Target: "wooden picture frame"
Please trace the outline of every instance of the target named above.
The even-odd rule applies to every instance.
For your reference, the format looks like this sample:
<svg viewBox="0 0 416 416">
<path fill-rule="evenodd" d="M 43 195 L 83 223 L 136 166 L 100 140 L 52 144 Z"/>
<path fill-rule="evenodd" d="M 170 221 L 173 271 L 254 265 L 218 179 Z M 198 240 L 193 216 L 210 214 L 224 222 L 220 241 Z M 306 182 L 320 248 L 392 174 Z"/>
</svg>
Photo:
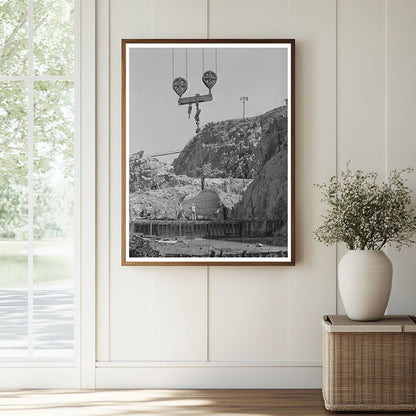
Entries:
<svg viewBox="0 0 416 416">
<path fill-rule="evenodd" d="M 295 40 L 289 39 L 245 40 L 217 39 L 122 39 L 122 265 L 295 265 Z"/>
</svg>

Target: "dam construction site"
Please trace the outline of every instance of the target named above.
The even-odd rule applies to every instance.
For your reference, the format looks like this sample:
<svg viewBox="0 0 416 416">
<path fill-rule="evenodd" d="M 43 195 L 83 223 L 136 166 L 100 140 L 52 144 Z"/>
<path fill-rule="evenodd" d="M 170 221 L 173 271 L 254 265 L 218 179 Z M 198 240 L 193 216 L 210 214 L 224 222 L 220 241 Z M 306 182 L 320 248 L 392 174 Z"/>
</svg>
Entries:
<svg viewBox="0 0 416 416">
<path fill-rule="evenodd" d="M 208 123 L 192 138 L 171 163 L 163 161 L 163 155 L 148 155 L 142 151 L 131 154 L 129 160 L 129 257 L 287 257 L 288 231 L 288 215 L 287 208 L 288 190 L 287 107 L 281 106 L 258 116 Z"/>
</svg>

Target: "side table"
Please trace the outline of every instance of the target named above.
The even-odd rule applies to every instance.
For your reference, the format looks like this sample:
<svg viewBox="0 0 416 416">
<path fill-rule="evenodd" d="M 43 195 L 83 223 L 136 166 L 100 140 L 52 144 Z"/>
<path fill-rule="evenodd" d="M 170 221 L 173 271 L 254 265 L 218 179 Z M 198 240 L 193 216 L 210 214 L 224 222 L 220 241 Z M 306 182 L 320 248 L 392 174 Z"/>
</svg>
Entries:
<svg viewBox="0 0 416 416">
<path fill-rule="evenodd" d="M 416 410 L 416 318 L 411 316 L 385 316 L 382 320 L 373 322 L 361 322 L 353 321 L 344 315 L 329 315 L 322 318 L 323 337 L 323 396 L 326 409 L 336 411 L 409 411 Z"/>
</svg>

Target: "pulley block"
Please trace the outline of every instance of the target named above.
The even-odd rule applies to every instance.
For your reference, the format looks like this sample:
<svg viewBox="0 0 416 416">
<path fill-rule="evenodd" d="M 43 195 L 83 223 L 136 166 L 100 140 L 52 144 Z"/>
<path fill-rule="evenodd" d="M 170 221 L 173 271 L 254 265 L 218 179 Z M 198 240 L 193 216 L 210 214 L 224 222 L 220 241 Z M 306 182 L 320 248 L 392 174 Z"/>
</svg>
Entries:
<svg viewBox="0 0 416 416">
<path fill-rule="evenodd" d="M 215 72 L 211 70 L 208 70 L 203 73 L 202 80 L 206 87 L 210 90 L 211 90 L 216 83 L 218 78 L 216 73 Z"/>
<path fill-rule="evenodd" d="M 184 93 L 185 93 L 188 88 L 188 83 L 186 79 L 181 77 L 178 77 L 173 80 L 172 87 L 173 89 L 180 98 Z"/>
</svg>

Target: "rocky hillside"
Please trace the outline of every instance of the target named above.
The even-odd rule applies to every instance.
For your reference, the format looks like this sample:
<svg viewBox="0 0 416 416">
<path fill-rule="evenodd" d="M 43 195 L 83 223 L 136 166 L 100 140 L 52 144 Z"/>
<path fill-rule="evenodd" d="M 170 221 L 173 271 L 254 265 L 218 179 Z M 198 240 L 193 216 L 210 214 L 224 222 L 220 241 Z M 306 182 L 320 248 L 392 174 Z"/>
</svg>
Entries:
<svg viewBox="0 0 416 416">
<path fill-rule="evenodd" d="M 264 165 L 277 153 L 283 148 L 287 146 L 287 107 L 283 106 L 254 117 L 222 121 L 214 123 L 208 123 L 187 145 L 173 163 L 174 171 L 177 175 L 184 174 L 191 177 L 199 177 L 202 173 L 207 177 L 254 178 L 260 173 Z"/>
<path fill-rule="evenodd" d="M 172 166 L 161 161 L 153 157 L 143 156 L 143 152 L 137 152 L 139 153 L 132 154 L 129 159 L 130 189 L 131 193 L 141 190 L 141 191 L 153 189 L 158 189 L 176 186 L 179 184 L 180 180 L 175 174 Z"/>
<path fill-rule="evenodd" d="M 186 196 L 199 192 L 201 188 L 201 179 L 203 175 L 206 188 L 216 190 L 222 203 L 231 210 L 235 219 L 269 219 L 276 225 L 269 233 L 276 245 L 287 245 L 287 192 L 288 186 L 287 107 L 283 106 L 255 117 L 223 121 L 206 125 L 187 145 L 172 165 L 144 155 L 142 151 L 130 156 L 129 164 L 130 170 L 130 218 L 134 220 L 148 215 L 152 218 L 177 218 L 176 204 Z"/>
<path fill-rule="evenodd" d="M 288 167 L 287 148 L 285 148 L 280 152 L 275 154 L 265 165 L 260 172 L 248 187 L 244 194 L 242 199 L 235 210 L 242 216 L 253 219 L 257 217 L 267 219 L 272 219 L 278 217 L 287 220 L 281 216 L 281 210 L 287 208 L 287 171 Z"/>
<path fill-rule="evenodd" d="M 239 203 L 235 206 L 235 213 L 237 217 L 251 219 L 269 219 L 276 222 L 276 226 L 272 233 L 275 245 L 287 245 L 287 212 L 288 182 L 287 178 L 288 160 L 287 146 L 268 160 L 261 171 L 248 187 Z"/>
<path fill-rule="evenodd" d="M 130 218 L 134 220 L 148 214 L 152 218 L 163 218 L 175 219 L 177 216 L 176 208 L 177 201 L 182 201 L 185 196 L 197 193 L 201 190 L 201 179 L 184 175 L 176 175 L 171 165 L 155 158 L 143 155 L 143 151 L 130 155 L 129 165 L 130 179 L 129 183 L 130 189 L 129 195 L 130 201 Z M 205 187 L 216 191 L 220 198 L 222 203 L 230 209 L 240 201 L 242 195 L 251 182 L 251 180 L 235 178 L 205 178 Z"/>
<path fill-rule="evenodd" d="M 145 213 L 149 214 L 150 218 L 169 219 L 177 219 L 176 205 L 178 201 L 182 201 L 185 196 L 197 193 L 201 190 L 201 181 L 196 178 L 190 178 L 184 175 L 177 176 L 177 185 L 169 187 L 165 182 L 160 188 L 154 189 L 139 190 L 135 192 L 131 192 L 129 196 L 130 200 L 130 219 L 139 219 Z M 212 179 L 206 179 L 205 184 L 207 189 L 215 190 L 219 196 L 222 203 L 230 209 L 238 203 L 247 187 L 250 184 L 251 180 L 214 178 Z"/>
</svg>

